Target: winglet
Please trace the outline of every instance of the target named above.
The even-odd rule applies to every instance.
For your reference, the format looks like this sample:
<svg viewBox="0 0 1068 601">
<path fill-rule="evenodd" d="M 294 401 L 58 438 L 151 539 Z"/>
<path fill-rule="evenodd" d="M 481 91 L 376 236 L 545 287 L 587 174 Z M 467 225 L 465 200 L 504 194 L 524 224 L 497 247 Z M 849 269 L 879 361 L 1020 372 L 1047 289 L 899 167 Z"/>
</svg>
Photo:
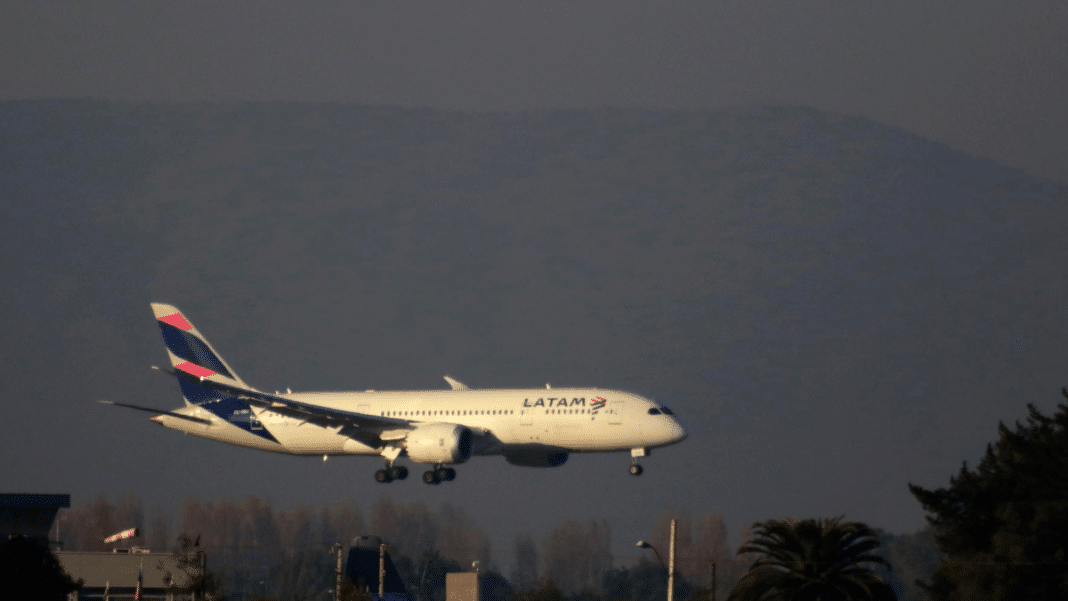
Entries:
<svg viewBox="0 0 1068 601">
<path fill-rule="evenodd" d="M 448 376 L 444 376 L 444 378 L 451 386 L 452 390 L 457 391 L 462 391 L 471 390 L 468 386 L 463 383 Z"/>
</svg>

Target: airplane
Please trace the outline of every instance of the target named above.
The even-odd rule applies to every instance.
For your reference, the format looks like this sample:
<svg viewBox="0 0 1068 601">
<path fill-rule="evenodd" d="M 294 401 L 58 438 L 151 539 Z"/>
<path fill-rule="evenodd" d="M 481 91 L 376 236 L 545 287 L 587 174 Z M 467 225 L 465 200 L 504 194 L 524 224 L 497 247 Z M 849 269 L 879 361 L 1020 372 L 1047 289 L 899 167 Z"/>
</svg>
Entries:
<svg viewBox="0 0 1068 601">
<path fill-rule="evenodd" d="M 565 463 L 571 453 L 630 451 L 630 473 L 638 477 L 644 470 L 639 460 L 653 449 L 681 442 L 687 435 L 671 409 L 632 393 L 596 388 L 518 389 L 473 389 L 446 375 L 450 389 L 398 391 L 264 393 L 246 384 L 176 306 L 151 303 L 171 363 L 171 370 L 153 367 L 176 378 L 186 406 L 170 411 L 104 400 L 99 402 L 155 413 L 150 421 L 174 430 L 232 444 L 275 452 L 305 455 L 367 455 L 383 457 L 386 466 L 374 474 L 380 484 L 407 478 L 408 469 L 397 462 L 402 455 L 412 462 L 432 466 L 422 475 L 425 483 L 434 485 L 456 479 L 454 467 L 476 456 L 502 455 L 510 465 L 533 467 L 556 467 Z"/>
</svg>

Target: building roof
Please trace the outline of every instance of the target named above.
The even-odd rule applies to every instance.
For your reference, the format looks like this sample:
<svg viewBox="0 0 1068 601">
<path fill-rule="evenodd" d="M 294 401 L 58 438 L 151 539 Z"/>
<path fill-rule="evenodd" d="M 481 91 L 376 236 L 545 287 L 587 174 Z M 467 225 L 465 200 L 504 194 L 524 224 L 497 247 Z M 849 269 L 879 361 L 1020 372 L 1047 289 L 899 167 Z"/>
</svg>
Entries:
<svg viewBox="0 0 1068 601">
<path fill-rule="evenodd" d="M 143 586 L 147 588 L 166 588 L 164 581 L 165 572 L 170 571 L 175 585 L 183 586 L 188 584 L 188 575 L 179 568 L 174 554 L 165 553 L 122 553 L 100 552 L 61 552 L 55 554 L 68 573 L 75 579 L 85 579 L 84 587 L 97 588 L 107 585 L 111 587 L 135 587 L 137 583 L 138 573 L 142 573 Z"/>
<path fill-rule="evenodd" d="M 70 508 L 70 494 L 36 494 L 0 493 L 0 534 L 8 536 L 22 535 L 46 541 L 59 508 Z"/>
<path fill-rule="evenodd" d="M 0 508 L 36 508 L 47 509 L 70 508 L 70 494 L 44 494 L 22 493 L 0 493 Z"/>
</svg>

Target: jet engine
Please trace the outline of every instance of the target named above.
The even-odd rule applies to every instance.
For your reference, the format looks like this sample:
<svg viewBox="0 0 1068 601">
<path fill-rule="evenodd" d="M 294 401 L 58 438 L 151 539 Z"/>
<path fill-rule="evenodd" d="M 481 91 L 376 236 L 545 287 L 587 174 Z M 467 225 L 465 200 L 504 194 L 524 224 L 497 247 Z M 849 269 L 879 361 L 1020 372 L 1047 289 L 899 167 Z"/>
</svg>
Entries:
<svg viewBox="0 0 1068 601">
<path fill-rule="evenodd" d="M 437 464 L 456 464 L 466 462 L 472 455 L 472 432 L 467 428 L 461 425 L 441 423 L 422 425 L 411 431 L 406 438 L 406 448 L 407 454 L 411 460 L 418 463 Z"/>
<path fill-rule="evenodd" d="M 545 449 L 532 449 L 505 453 L 505 457 L 507 462 L 513 465 L 528 467 L 557 467 L 564 464 L 569 457 L 569 453 Z"/>
</svg>

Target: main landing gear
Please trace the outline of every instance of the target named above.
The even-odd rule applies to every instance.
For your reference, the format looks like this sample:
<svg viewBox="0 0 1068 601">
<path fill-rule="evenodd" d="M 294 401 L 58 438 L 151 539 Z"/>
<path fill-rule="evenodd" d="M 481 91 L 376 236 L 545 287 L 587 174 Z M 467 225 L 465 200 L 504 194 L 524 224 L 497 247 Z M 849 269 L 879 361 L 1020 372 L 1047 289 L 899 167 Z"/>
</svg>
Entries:
<svg viewBox="0 0 1068 601">
<path fill-rule="evenodd" d="M 432 470 L 427 471 L 423 475 L 423 480 L 426 484 L 437 485 L 444 481 L 453 481 L 456 476 L 456 471 L 452 468 L 445 467 L 438 465 Z"/>
<path fill-rule="evenodd" d="M 436 485 L 446 481 L 453 481 L 456 476 L 456 470 L 451 468 L 438 465 L 433 469 L 428 471 L 423 474 L 423 481 L 428 484 Z M 401 465 L 391 466 L 387 465 L 386 469 L 381 469 L 375 472 L 375 480 L 380 483 L 387 483 L 397 480 L 403 480 L 407 478 L 409 472 L 407 468 Z"/>
<path fill-rule="evenodd" d="M 375 480 L 380 483 L 388 483 L 394 480 L 403 480 L 407 478 L 408 474 L 408 469 L 404 466 L 387 466 L 387 468 L 378 470 L 375 474 Z"/>
</svg>

